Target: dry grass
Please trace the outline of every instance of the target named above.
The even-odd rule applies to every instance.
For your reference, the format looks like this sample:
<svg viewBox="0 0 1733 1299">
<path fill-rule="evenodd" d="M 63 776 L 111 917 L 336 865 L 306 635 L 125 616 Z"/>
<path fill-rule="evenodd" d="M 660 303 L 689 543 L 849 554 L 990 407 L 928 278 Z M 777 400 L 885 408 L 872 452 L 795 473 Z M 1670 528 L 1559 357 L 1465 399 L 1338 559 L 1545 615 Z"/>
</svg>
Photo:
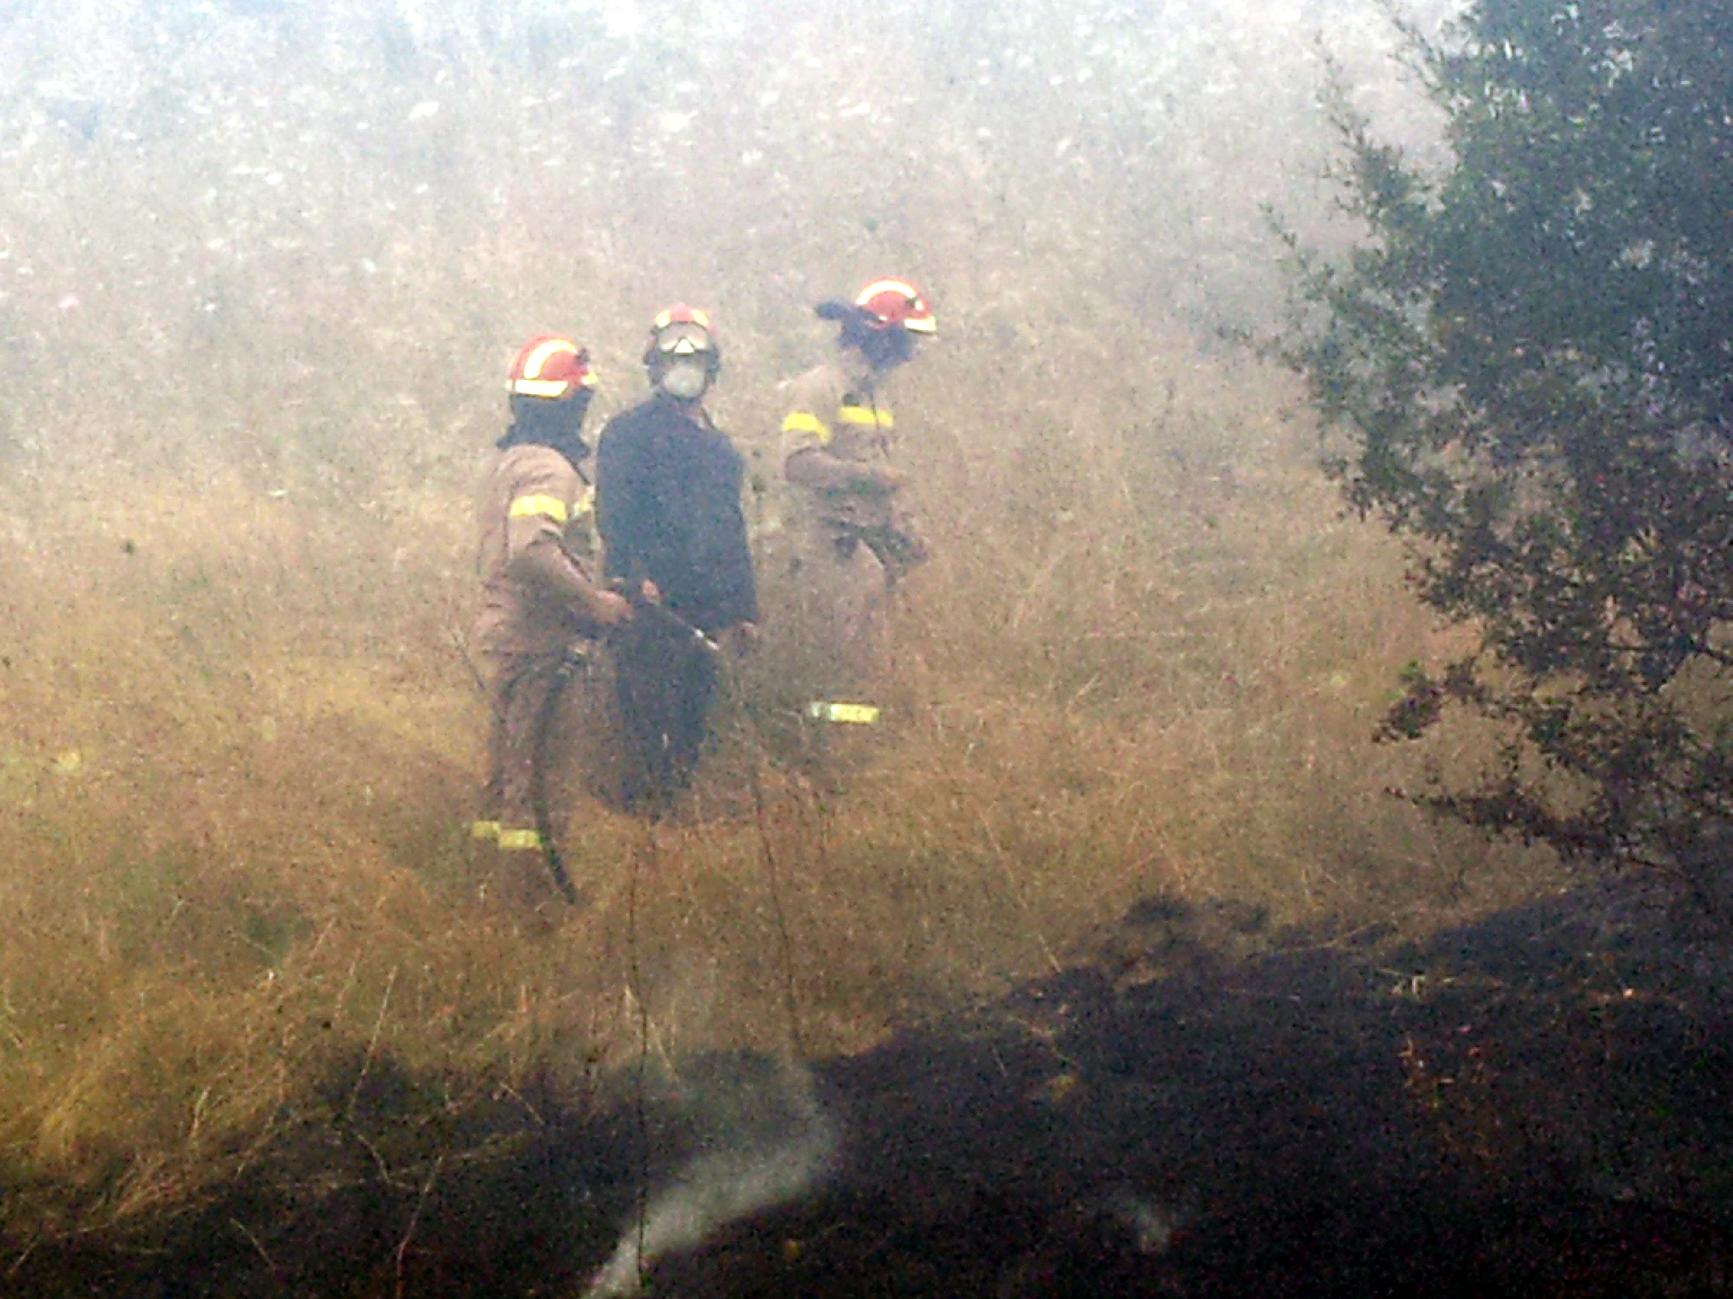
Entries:
<svg viewBox="0 0 1733 1299">
<path fill-rule="evenodd" d="M 91 1229 L 185 1206 L 262 1159 L 317 1179 L 374 1172 L 318 1159 L 309 1132 L 356 1130 L 388 1170 L 440 1156 L 452 1116 L 551 1080 L 572 1099 L 640 1049 L 640 1007 L 655 1051 L 671 1057 L 728 1044 L 827 1051 L 863 1045 L 895 1022 L 1050 969 L 1141 895 L 1240 896 L 1284 919 L 1392 920 L 1410 927 L 1532 887 L 1539 863 L 1430 826 L 1382 792 L 1412 759 L 1367 743 L 1396 666 L 1432 634 L 1400 594 L 1400 558 L 1376 531 L 1340 517 L 1307 460 L 1308 433 L 1275 415 L 1280 386 L 1255 370 L 1177 373 L 1152 410 L 1077 409 L 1060 394 L 1024 406 L 1007 450 L 969 441 L 965 384 L 937 355 L 912 393 L 940 432 L 922 447 L 940 556 L 910 584 L 886 726 L 862 738 L 843 791 L 821 798 L 764 750 L 738 710 L 706 795 L 722 812 L 655 832 L 591 806 L 580 867 L 599 888 L 598 905 L 550 941 L 530 941 L 472 899 L 460 831 L 478 758 L 481 709 L 458 652 L 465 512 L 435 490 L 349 516 L 272 497 L 235 479 L 134 484 L 122 523 L 99 507 L 109 491 L 56 482 L 12 522 L 21 539 L 54 521 L 61 547 L 24 546 L 3 581 L 11 626 L 4 773 L 12 803 L 0 904 L 12 921 L 0 964 L 0 1157 L 30 1191 L 7 1200 L 8 1225 Z M 420 1080 L 381 1109 L 365 1087 L 371 1068 Z M 751 766 L 763 780 L 763 816 L 742 791 Z"/>
<path fill-rule="evenodd" d="M 1049 969 L 1148 891 L 1253 899 L 1281 918 L 1422 923 L 1453 908 L 1489 905 L 1546 877 L 1545 863 L 1434 828 L 1382 793 L 1415 759 L 1367 744 L 1397 666 L 1437 637 L 1400 593 L 1401 559 L 1376 531 L 1339 517 L 1278 377 L 1213 351 L 1169 318 L 1262 299 L 1272 275 L 1255 206 L 1208 192 L 1226 165 L 1276 199 L 1322 135 L 1316 120 L 1269 126 L 1311 98 L 1305 42 L 1256 23 L 1263 44 L 1207 83 L 1180 75 L 1217 37 L 1177 22 L 1192 47 L 1066 6 L 934 18 L 928 5 L 781 14 L 797 53 L 774 62 L 720 10 L 702 67 L 646 38 L 584 40 L 555 68 L 542 36 L 457 7 L 422 32 L 382 0 L 347 0 L 324 30 L 291 7 L 206 37 L 203 15 L 135 5 L 130 26 L 34 11 L 0 23 L 0 58 L 70 85 L 0 103 L 9 187 L 0 260 L 3 515 L 0 881 L 0 1233 L 108 1230 L 188 1207 L 249 1169 L 324 1185 L 465 1154 L 462 1117 L 552 1089 L 574 1103 L 644 1043 L 670 1056 L 724 1044 L 783 1049 L 796 1027 L 809 1052 L 858 1047 L 897 1021 Z M 837 796 L 817 798 L 738 713 L 711 777 L 721 815 L 661 832 L 588 808 L 583 865 L 599 903 L 551 941 L 529 941 L 473 900 L 461 833 L 480 756 L 481 707 L 459 650 L 471 600 L 468 492 L 476 455 L 497 428 L 499 367 L 527 330 L 579 323 L 595 344 L 612 409 L 635 399 L 638 322 L 675 296 L 718 306 L 729 361 L 717 409 L 766 472 L 781 378 L 810 363 L 824 339 L 807 309 L 859 276 L 907 267 L 928 276 L 946 331 L 898 397 L 938 556 L 909 586 L 887 716 Z M 895 102 L 790 113 L 812 82 L 841 85 L 883 45 L 909 77 Z M 106 101 L 93 127 L 78 96 L 90 68 Z M 763 816 L 741 792 L 760 770 Z"/>
</svg>

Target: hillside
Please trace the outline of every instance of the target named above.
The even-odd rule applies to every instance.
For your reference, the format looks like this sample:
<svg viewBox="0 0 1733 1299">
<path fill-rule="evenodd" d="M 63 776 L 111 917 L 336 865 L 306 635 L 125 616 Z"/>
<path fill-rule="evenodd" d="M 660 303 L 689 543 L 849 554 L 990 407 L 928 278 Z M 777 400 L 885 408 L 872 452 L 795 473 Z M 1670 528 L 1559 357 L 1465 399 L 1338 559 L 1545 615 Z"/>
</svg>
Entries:
<svg viewBox="0 0 1733 1299">
<path fill-rule="evenodd" d="M 11 1294 L 550 1294 L 579 1290 L 687 1153 L 757 1113 L 814 1139 L 768 1175 L 775 1215 L 715 1213 L 655 1278 L 675 1293 L 1226 1293 L 1318 1259 L 1320 1293 L 1431 1242 L 1472 1278 L 1562 1294 L 1591 1273 L 1658 1294 L 1725 1289 L 1723 981 L 1681 961 L 1661 900 L 1629 917 L 1543 854 L 1428 821 L 1390 791 L 1485 754 L 1490 739 L 1463 725 L 1407 747 L 1371 743 L 1404 663 L 1454 643 L 1407 598 L 1401 548 L 1339 507 L 1293 383 L 1218 331 L 1265 329 L 1280 313 L 1280 257 L 1262 203 L 1337 247 L 1356 235 L 1326 201 L 1323 63 L 1336 58 L 1366 108 L 1418 151 L 1437 150 L 1436 128 L 1386 58 L 1395 36 L 1374 5 L 1151 4 L 716 4 L 647 22 L 631 4 L 23 2 L 0 13 L 0 709 L 0 1274 Z M 751 459 L 754 544 L 777 546 L 776 386 L 824 354 L 813 302 L 892 268 L 931 288 L 942 334 L 898 381 L 903 448 L 936 549 L 898 608 L 884 725 L 813 764 L 786 704 L 804 650 L 767 623 L 763 650 L 735 678 L 692 805 L 658 830 L 586 803 L 579 864 L 596 904 L 542 939 L 478 899 L 465 844 L 485 722 L 470 665 L 473 477 L 504 419 L 504 364 L 531 330 L 574 329 L 597 353 L 603 418 L 642 392 L 637 355 L 650 313 L 677 297 L 714 307 L 726 360 L 715 411 Z M 1557 1101 L 1583 1126 L 1549 1136 L 1534 1118 Z M 1393 1210 L 1451 1205 L 1434 1235 Z M 1542 1257 L 1560 1240 L 1585 1249 L 1577 1273 Z M 1612 1058 L 1630 1061 L 1630 1089 L 1597 1089 Z"/>
</svg>

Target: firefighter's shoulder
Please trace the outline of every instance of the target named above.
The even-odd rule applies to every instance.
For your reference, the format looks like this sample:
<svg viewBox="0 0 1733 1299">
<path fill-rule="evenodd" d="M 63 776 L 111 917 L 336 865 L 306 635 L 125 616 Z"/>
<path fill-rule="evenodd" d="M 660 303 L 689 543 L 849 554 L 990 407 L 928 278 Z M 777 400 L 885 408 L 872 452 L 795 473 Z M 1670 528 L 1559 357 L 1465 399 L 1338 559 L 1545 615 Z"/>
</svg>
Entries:
<svg viewBox="0 0 1733 1299">
<path fill-rule="evenodd" d="M 837 414 L 848 387 L 848 381 L 841 368 L 833 363 L 823 363 L 788 381 L 781 396 L 782 416 L 779 430 L 789 450 L 810 445 L 826 446 L 830 443 Z"/>
</svg>

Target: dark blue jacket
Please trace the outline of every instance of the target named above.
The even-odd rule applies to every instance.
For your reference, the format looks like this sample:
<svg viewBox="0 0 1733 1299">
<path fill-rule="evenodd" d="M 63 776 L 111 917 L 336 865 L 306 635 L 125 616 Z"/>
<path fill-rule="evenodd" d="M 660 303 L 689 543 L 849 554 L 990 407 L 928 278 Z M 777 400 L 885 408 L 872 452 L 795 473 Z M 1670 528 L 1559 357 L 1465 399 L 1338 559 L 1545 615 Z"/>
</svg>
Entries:
<svg viewBox="0 0 1733 1299">
<path fill-rule="evenodd" d="M 758 616 L 754 576 L 740 499 L 745 465 L 729 439 L 699 407 L 691 416 L 669 399 L 657 395 L 609 421 L 602 433 L 597 458 L 597 519 L 608 577 L 634 584 L 647 577 L 659 587 L 665 604 L 683 619 L 709 633 Z"/>
</svg>

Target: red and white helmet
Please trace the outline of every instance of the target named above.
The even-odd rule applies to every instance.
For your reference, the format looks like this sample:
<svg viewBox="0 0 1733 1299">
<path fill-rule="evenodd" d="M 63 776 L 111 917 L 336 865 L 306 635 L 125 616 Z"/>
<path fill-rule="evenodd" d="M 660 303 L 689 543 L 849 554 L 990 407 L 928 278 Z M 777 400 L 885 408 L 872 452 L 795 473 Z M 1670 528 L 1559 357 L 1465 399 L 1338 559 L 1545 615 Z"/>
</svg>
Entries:
<svg viewBox="0 0 1733 1299">
<path fill-rule="evenodd" d="M 680 356 L 707 354 L 707 359 L 713 366 L 720 363 L 720 354 L 715 328 L 707 311 L 677 302 L 657 313 L 651 324 L 644 357 L 647 366 L 659 358 L 669 359 Z"/>
<path fill-rule="evenodd" d="M 897 276 L 871 280 L 861 288 L 854 300 L 854 305 L 865 313 L 867 328 L 877 331 L 900 329 L 919 334 L 932 335 L 937 331 L 936 319 L 922 291 L 909 280 Z"/>
<path fill-rule="evenodd" d="M 519 351 L 510 368 L 507 387 L 511 395 L 556 400 L 565 399 L 577 392 L 595 388 L 598 380 L 589 366 L 588 350 L 567 337 L 554 335 L 537 335 Z"/>
</svg>

